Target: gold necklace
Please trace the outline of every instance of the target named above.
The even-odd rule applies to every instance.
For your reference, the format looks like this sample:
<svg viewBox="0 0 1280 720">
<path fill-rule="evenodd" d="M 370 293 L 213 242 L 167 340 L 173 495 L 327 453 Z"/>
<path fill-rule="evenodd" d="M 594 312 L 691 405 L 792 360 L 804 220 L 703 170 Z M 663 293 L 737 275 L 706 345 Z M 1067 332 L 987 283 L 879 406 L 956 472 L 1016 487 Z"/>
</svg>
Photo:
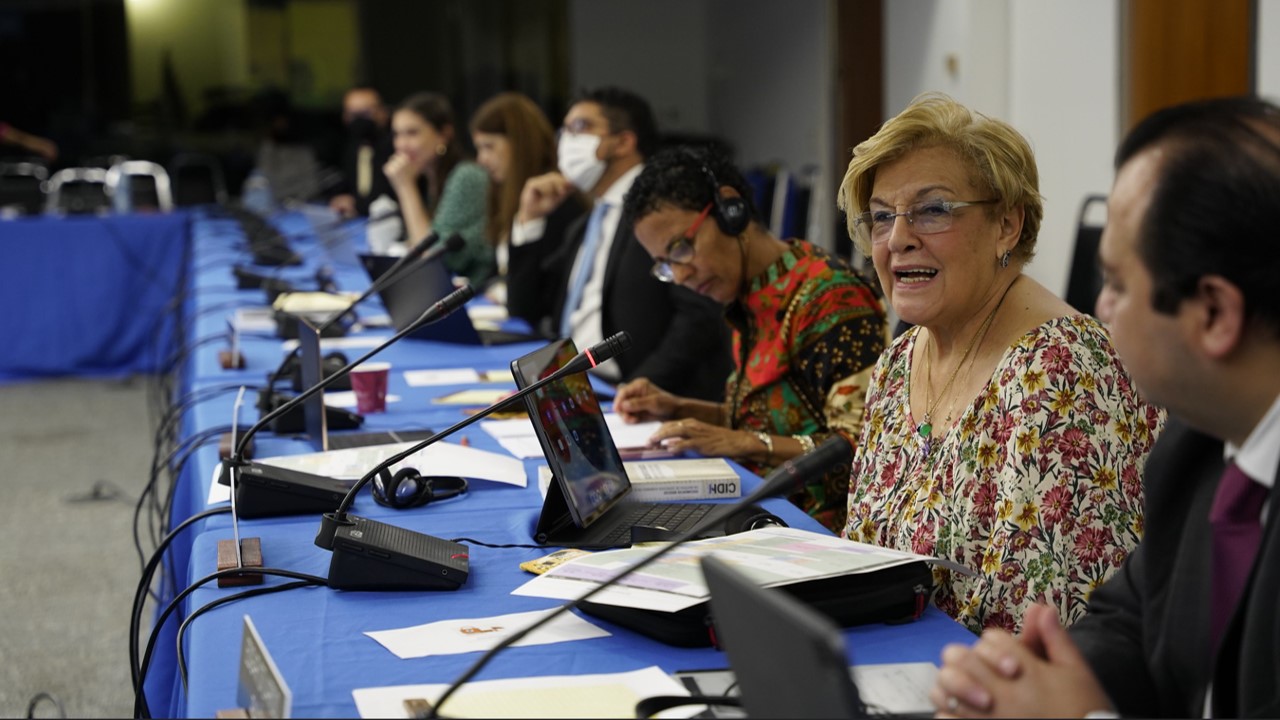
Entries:
<svg viewBox="0 0 1280 720">
<path fill-rule="evenodd" d="M 921 423 L 917 426 L 916 431 L 924 440 L 923 455 L 927 457 L 932 450 L 932 413 L 947 395 L 959 372 L 988 329 L 1009 291 L 1014 283 L 1009 283 L 996 305 L 988 315 L 970 341 L 955 368 L 937 397 L 931 401 L 931 363 L 930 348 L 935 346 L 933 333 L 931 331 L 928 339 L 930 347 L 925 348 L 925 403 L 926 409 Z"/>
</svg>

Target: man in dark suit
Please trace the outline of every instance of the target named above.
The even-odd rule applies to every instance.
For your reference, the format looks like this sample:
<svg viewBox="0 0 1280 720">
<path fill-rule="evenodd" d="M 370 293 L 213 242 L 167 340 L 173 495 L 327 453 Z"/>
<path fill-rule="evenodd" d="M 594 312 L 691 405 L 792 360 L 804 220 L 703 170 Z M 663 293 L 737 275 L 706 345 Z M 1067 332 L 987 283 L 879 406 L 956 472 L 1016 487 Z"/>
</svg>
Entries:
<svg viewBox="0 0 1280 720">
<path fill-rule="evenodd" d="M 1274 490 L 1280 456 L 1280 271 L 1276 211 L 1280 206 L 1280 108 L 1254 98 L 1203 101 L 1160 111 L 1135 128 L 1120 147 L 1108 221 L 1099 252 L 1105 280 L 1097 308 L 1137 386 L 1150 401 L 1166 406 L 1174 417 L 1146 465 L 1146 535 L 1119 572 L 1092 594 L 1088 615 L 1068 631 L 1058 626 L 1053 611 L 1040 606 L 1027 613 L 1021 637 L 989 630 L 973 648 L 947 647 L 932 698 L 943 714 L 1078 717 L 1097 711 L 1159 717 L 1280 717 L 1280 529 L 1280 500 Z"/>
<path fill-rule="evenodd" d="M 371 87 L 353 87 L 343 97 L 343 121 L 347 129 L 347 137 L 341 161 L 341 176 L 329 201 L 330 207 L 344 217 L 368 216 L 370 202 L 384 194 L 395 200 L 395 195 L 382 169 L 394 151 L 388 129 L 389 114 L 378 91 Z"/>
<path fill-rule="evenodd" d="M 624 196 L 659 141 L 650 105 L 634 94 L 614 87 L 587 92 L 574 102 L 565 116 L 558 143 L 558 171 L 527 180 L 511 236 L 512 251 L 526 252 L 532 243 L 550 248 L 544 256 L 539 330 L 550 337 L 570 337 L 583 349 L 623 330 L 631 336 L 632 349 L 593 371 L 612 383 L 644 376 L 674 392 L 703 399 L 722 398 L 725 380 L 732 365 L 728 329 L 718 305 L 684 288 L 660 282 L 651 276 L 652 260 L 635 239 L 630 222 L 621 216 Z M 593 209 L 565 226 L 555 222 L 558 210 L 575 188 L 590 196 Z M 563 238 L 550 235 L 563 231 Z"/>
</svg>

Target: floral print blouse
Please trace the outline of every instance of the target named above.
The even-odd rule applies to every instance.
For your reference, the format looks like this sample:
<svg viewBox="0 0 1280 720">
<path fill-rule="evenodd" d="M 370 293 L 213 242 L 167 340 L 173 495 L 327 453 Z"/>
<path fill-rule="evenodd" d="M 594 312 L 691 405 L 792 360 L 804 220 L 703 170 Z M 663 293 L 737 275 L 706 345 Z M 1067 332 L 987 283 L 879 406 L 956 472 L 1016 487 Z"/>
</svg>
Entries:
<svg viewBox="0 0 1280 720">
<path fill-rule="evenodd" d="M 1142 402 L 1124 370 L 1104 328 L 1089 315 L 1054 318 L 1023 336 L 1006 351 L 988 384 L 945 435 L 934 437 L 928 453 L 910 409 L 909 380 L 918 327 L 900 336 L 880 360 L 872 376 L 863 435 L 853 461 L 845 537 L 950 560 L 974 572 L 972 576 L 935 567 L 936 606 L 976 632 L 988 626 L 1019 630 L 1025 609 L 1036 601 L 1056 608 L 1064 625 L 1082 617 L 1091 591 L 1117 569 L 1143 533 L 1141 469 L 1165 418 L 1162 410 Z"/>
<path fill-rule="evenodd" d="M 845 263 L 803 240 L 791 240 L 789 249 L 763 272 L 751 279 L 745 301 L 731 304 L 726 315 L 733 330 L 734 370 L 726 382 L 731 426 L 778 435 L 808 435 L 818 444 L 836 432 L 855 444 L 860 434 L 868 377 L 887 340 L 885 313 L 878 293 Z M 848 485 L 847 465 L 814 479 L 789 499 L 835 533 L 844 526 Z M 773 468 L 744 463 L 761 475 Z"/>
</svg>

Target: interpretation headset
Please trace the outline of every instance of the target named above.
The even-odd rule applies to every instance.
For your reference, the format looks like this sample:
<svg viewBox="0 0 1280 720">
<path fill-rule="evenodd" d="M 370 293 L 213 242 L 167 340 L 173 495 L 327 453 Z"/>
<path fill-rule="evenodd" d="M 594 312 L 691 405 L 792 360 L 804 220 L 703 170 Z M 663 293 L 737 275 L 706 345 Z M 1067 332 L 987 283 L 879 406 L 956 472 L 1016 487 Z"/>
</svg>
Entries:
<svg viewBox="0 0 1280 720">
<path fill-rule="evenodd" d="M 747 228 L 750 222 L 750 217 L 745 199 L 740 196 L 724 197 L 720 193 L 721 184 L 705 161 L 691 149 L 686 148 L 685 152 L 691 159 L 699 165 L 701 171 L 706 177 L 710 184 L 714 218 L 721 231 L 730 236 L 740 236 Z"/>
<path fill-rule="evenodd" d="M 454 497 L 466 492 L 468 488 L 467 479 L 460 477 L 422 476 L 417 469 L 410 467 L 399 469 L 393 476 L 386 468 L 376 475 L 370 487 L 374 498 L 379 505 L 396 509 L 407 509 L 425 505 L 431 502 Z"/>
</svg>

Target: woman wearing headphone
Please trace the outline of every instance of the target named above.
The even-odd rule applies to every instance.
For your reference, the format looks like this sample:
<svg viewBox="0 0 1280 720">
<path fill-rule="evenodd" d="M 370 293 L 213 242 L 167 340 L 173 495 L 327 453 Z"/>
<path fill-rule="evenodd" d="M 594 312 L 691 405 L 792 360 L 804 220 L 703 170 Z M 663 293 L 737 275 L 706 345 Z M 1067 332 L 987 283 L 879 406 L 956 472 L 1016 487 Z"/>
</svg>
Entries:
<svg viewBox="0 0 1280 720">
<path fill-rule="evenodd" d="M 627 422 L 666 420 L 651 439 L 673 450 L 733 458 L 761 475 L 782 462 L 805 453 L 835 432 L 856 444 L 860 432 L 868 377 L 886 342 L 886 318 L 880 295 L 845 263 L 803 240 L 779 240 L 756 220 L 748 186 L 740 173 L 719 154 L 680 148 L 659 153 L 646 166 L 627 195 L 623 211 L 643 247 L 654 258 L 653 275 L 663 282 L 676 283 L 723 304 L 734 335 L 735 369 L 726 383 L 726 400 L 716 403 L 675 396 L 642 378 L 620 386 L 613 407 Z M 849 469 L 846 465 L 809 484 L 790 499 L 833 531 L 841 529 L 845 521 Z"/>
</svg>

